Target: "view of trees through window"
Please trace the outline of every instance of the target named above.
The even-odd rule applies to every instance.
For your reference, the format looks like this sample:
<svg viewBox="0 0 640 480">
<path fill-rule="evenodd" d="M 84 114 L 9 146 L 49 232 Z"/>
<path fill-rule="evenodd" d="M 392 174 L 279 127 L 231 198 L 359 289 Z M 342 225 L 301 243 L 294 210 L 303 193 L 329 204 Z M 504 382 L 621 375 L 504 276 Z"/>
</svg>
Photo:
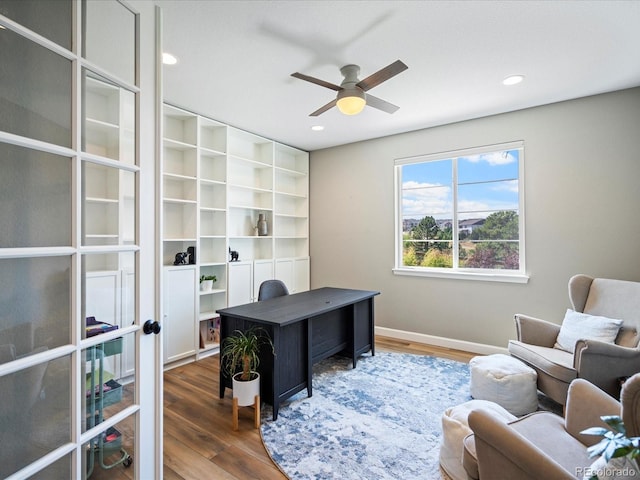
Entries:
<svg viewBox="0 0 640 480">
<path fill-rule="evenodd" d="M 399 165 L 401 192 L 401 229 L 402 239 L 401 266 L 452 269 L 471 269 L 519 271 L 523 269 L 521 250 L 519 177 L 522 145 L 514 148 L 456 156 L 403 163 Z"/>
</svg>

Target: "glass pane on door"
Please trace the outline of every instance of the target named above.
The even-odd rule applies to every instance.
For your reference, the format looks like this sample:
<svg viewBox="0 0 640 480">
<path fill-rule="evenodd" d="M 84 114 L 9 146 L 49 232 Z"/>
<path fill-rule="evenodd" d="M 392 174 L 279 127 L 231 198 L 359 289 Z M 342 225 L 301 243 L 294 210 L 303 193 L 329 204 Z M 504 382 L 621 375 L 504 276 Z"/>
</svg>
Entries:
<svg viewBox="0 0 640 480">
<path fill-rule="evenodd" d="M 83 285 L 82 298 L 82 317 L 85 321 L 82 338 L 88 338 L 133 324 L 135 317 L 135 252 L 115 252 L 111 253 L 89 254 L 82 256 Z"/>
<path fill-rule="evenodd" d="M 71 478 L 72 455 L 70 454 L 64 456 L 55 462 L 31 477 L 30 480 L 40 480 L 63 479 L 69 479 Z"/>
<path fill-rule="evenodd" d="M 85 69 L 83 73 L 83 104 L 82 147 L 83 151 L 131 165 L 135 164 L 135 96 L 132 92 L 118 86 L 98 75 Z"/>
<path fill-rule="evenodd" d="M 85 161 L 82 165 L 82 180 L 83 190 L 82 213 L 82 244 L 87 246 L 108 245 L 130 245 L 135 243 L 135 173 Z"/>
<path fill-rule="evenodd" d="M 14 134 L 66 147 L 71 147 L 72 77 L 72 62 L 29 40 L 8 29 L 0 29 L 0 65 L 2 65 L 2 80 L 0 84 L 0 130 Z"/>
<path fill-rule="evenodd" d="M 91 478 L 91 480 L 112 480 L 116 478 L 129 478 L 133 477 L 133 471 L 127 472 L 120 470 L 128 468 L 133 463 L 135 455 L 134 449 L 135 439 L 135 417 L 131 416 L 96 436 L 83 446 L 84 456 L 82 460 L 84 478 Z"/>
<path fill-rule="evenodd" d="M 7 17 L 65 48 L 71 50 L 72 1 L 68 0 L 3 0 L 0 4 L 0 14 Z"/>
<path fill-rule="evenodd" d="M 0 355 L 0 364 L 70 343 L 71 293 L 71 256 L 53 256 L 52 257 L 8 258 L 0 260 L 0 348 L 4 353 Z"/>
<path fill-rule="evenodd" d="M 131 361 L 134 354 L 134 332 L 121 337 L 113 338 L 97 345 L 89 347 L 83 350 L 82 359 L 84 367 L 85 391 L 85 410 L 83 432 L 97 426 L 119 411 L 134 403 L 134 387 L 131 376 L 125 376 L 126 362 Z M 133 373 L 132 368 L 129 374 Z"/>
<path fill-rule="evenodd" d="M 14 473 L 40 457 L 71 441 L 71 356 L 65 356 L 60 358 L 46 362 L 0 377 L 0 390 L 2 397 L 0 404 L 0 479 Z M 0 349 L 0 355 L 7 355 L 5 344 Z M 57 476 L 52 478 L 69 478 Z"/>
<path fill-rule="evenodd" d="M 84 32 L 84 50 L 83 57 L 105 70 L 131 84 L 135 83 L 136 41 L 135 15 L 123 5 L 117 2 L 95 1 L 83 1 L 85 31 Z M 117 48 L 114 48 L 113 39 L 117 39 Z"/>
<path fill-rule="evenodd" d="M 0 235 L 0 248 L 59 246 L 71 246 L 71 216 L 72 208 L 71 187 L 72 169 L 71 158 L 4 143 L 0 143 L 0 206 L 0 225 L 5 226 Z"/>
</svg>

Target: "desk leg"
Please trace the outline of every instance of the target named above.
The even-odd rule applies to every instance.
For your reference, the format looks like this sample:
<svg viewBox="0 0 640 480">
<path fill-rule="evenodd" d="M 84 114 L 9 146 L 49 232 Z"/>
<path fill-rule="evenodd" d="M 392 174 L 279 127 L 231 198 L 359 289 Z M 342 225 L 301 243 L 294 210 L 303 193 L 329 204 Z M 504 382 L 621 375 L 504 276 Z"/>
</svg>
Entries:
<svg viewBox="0 0 640 480">
<path fill-rule="evenodd" d="M 356 340 L 357 330 L 356 332 L 357 324 L 357 304 L 353 304 L 351 307 L 351 346 L 352 366 L 354 370 L 357 365 L 356 344 Z"/>
<path fill-rule="evenodd" d="M 374 328 L 375 330 L 374 321 L 374 300 L 372 297 L 369 301 L 369 335 L 371 348 L 371 352 L 372 356 L 375 356 L 375 339 Z"/>
<path fill-rule="evenodd" d="M 312 382 L 313 360 L 312 326 L 312 318 L 307 318 L 306 323 L 307 332 L 306 339 L 307 366 L 307 389 L 308 397 L 312 397 Z"/>
<path fill-rule="evenodd" d="M 271 383 L 270 388 L 270 395 L 263 395 L 271 404 L 273 408 L 273 420 L 275 421 L 278 415 L 280 399 L 279 398 L 281 387 L 281 377 L 280 373 L 281 363 L 281 359 L 277 352 L 282 351 L 282 332 L 279 326 L 269 327 L 269 333 L 271 337 L 273 347 L 273 351 L 268 353 L 268 366 L 262 362 L 263 368 L 270 368 Z"/>
</svg>

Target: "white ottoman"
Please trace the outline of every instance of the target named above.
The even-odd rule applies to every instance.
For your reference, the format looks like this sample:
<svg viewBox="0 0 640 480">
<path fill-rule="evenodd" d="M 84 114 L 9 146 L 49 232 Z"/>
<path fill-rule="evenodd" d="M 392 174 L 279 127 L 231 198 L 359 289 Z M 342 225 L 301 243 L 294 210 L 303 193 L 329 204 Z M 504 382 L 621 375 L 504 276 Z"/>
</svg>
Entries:
<svg viewBox="0 0 640 480">
<path fill-rule="evenodd" d="M 537 375 L 535 370 L 518 360 L 508 355 L 502 354 L 495 354 L 486 356 L 476 356 L 470 360 L 471 380 L 470 389 L 472 398 L 492 401 L 497 403 L 514 415 L 519 416 L 533 412 L 538 409 L 537 386 Z"/>
<path fill-rule="evenodd" d="M 448 408 L 442 415 L 442 442 L 439 455 L 439 461 L 442 468 L 452 480 L 467 480 L 470 478 L 467 474 L 462 464 L 463 448 L 463 439 L 472 432 L 468 425 L 468 416 L 471 411 L 475 409 L 482 409 L 490 411 L 494 416 L 502 420 L 506 423 L 517 418 L 495 403 L 483 400 L 472 400 L 460 405 Z"/>
</svg>

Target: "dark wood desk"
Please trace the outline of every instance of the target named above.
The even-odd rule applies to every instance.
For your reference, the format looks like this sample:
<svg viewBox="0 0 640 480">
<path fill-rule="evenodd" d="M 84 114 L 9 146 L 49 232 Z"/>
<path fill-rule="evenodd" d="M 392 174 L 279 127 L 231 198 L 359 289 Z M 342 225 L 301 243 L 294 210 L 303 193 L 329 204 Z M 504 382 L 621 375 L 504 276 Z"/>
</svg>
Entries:
<svg viewBox="0 0 640 480">
<path fill-rule="evenodd" d="M 375 355 L 374 336 L 374 298 L 379 292 L 324 287 L 304 292 L 219 310 L 221 318 L 221 343 L 236 330 L 244 331 L 252 326 L 259 326 L 272 340 L 274 349 L 264 344 L 260 353 L 261 399 L 273 405 L 273 420 L 277 418 L 280 403 L 306 387 L 309 396 L 312 396 L 312 365 L 337 353 L 344 352 L 351 357 L 355 369 L 358 356 L 370 350 Z M 224 397 L 226 387 L 231 387 L 231 379 L 220 369 L 220 398 Z"/>
</svg>

